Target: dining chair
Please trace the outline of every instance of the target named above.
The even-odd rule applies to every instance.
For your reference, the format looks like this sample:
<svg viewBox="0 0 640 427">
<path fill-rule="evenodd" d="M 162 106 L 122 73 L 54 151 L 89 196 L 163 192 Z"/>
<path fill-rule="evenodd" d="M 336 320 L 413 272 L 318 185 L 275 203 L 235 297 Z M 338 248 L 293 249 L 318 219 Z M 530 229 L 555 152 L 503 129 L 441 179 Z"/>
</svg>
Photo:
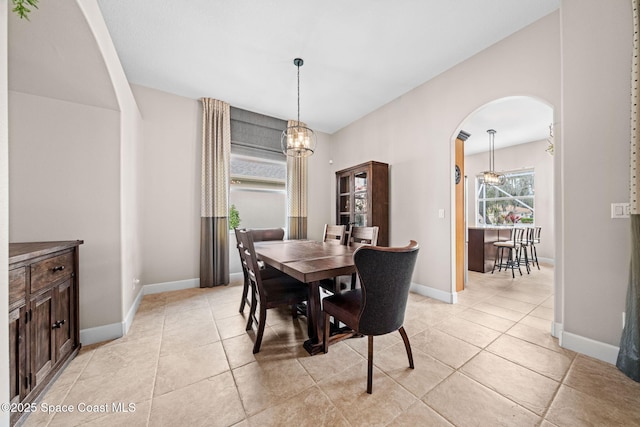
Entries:
<svg viewBox="0 0 640 427">
<path fill-rule="evenodd" d="M 409 367 L 413 369 L 414 365 L 410 343 L 403 325 L 409 290 L 419 248 L 418 244 L 412 240 L 407 247 L 392 247 L 362 246 L 354 252 L 353 258 L 357 273 L 360 279 L 360 288 L 328 296 L 323 301 L 324 323 L 324 331 L 323 352 L 328 353 L 329 330 L 328 325 L 331 316 L 345 324 L 355 332 L 368 337 L 368 364 L 367 393 L 372 394 L 373 360 L 373 337 L 398 331 L 403 339 L 409 362 Z"/>
<path fill-rule="evenodd" d="M 323 237 L 322 242 L 329 243 L 339 245 L 343 244 L 344 242 L 346 227 L 345 225 L 333 225 L 325 224 L 323 233 Z"/>
<path fill-rule="evenodd" d="M 343 244 L 345 241 L 346 225 L 333 225 L 325 224 L 324 226 L 322 242 L 325 243 L 339 245 Z M 340 284 L 337 278 L 332 278 L 328 279 L 325 279 L 320 282 L 321 287 L 333 293 L 340 291 Z"/>
<path fill-rule="evenodd" d="M 379 226 L 363 227 L 355 226 L 351 228 L 348 240 L 348 245 L 355 247 L 366 245 L 376 246 L 378 237 L 379 230 Z M 351 279 L 350 288 L 355 290 L 357 283 L 357 275 L 353 272 Z"/>
<path fill-rule="evenodd" d="M 515 278 L 514 270 L 517 267 L 521 276 L 522 272 L 520 267 L 521 263 L 521 255 L 522 243 L 524 232 L 524 228 L 520 227 L 515 227 L 511 229 L 510 239 L 507 241 L 497 241 L 493 243 L 497 250 L 492 271 L 492 275 L 497 267 L 500 273 L 502 268 L 511 269 L 512 277 Z M 525 265 L 528 261 L 527 254 L 525 251 Z M 505 261 L 504 252 L 507 251 L 507 256 Z M 528 267 L 526 272 L 529 272 Z"/>
<path fill-rule="evenodd" d="M 350 230 L 347 246 L 360 246 L 366 244 L 375 246 L 377 243 L 379 228 L 378 226 L 365 227 L 357 226 L 353 226 Z"/>
<path fill-rule="evenodd" d="M 265 228 L 261 229 L 252 229 L 254 241 L 264 241 L 283 240 L 285 232 L 283 228 Z M 246 304 L 250 306 L 251 303 L 249 299 L 249 280 L 247 271 L 245 266 L 243 265 L 240 241 L 238 231 L 240 230 L 236 227 L 235 231 L 237 246 L 240 256 L 244 279 L 242 296 L 239 311 L 241 314 L 244 310 Z M 277 277 L 285 274 L 259 260 L 258 262 L 262 278 L 267 279 Z"/>
<path fill-rule="evenodd" d="M 267 311 L 269 309 L 287 305 L 292 307 L 293 316 L 296 317 L 296 305 L 308 300 L 309 286 L 285 274 L 266 279 L 262 277 L 254 245 L 253 230 L 238 230 L 237 235 L 240 241 L 242 261 L 246 268 L 252 296 L 249 315 L 246 327 L 247 331 L 252 330 L 254 324 L 256 325 L 255 338 L 253 353 L 259 353 L 265 328 Z"/>
</svg>

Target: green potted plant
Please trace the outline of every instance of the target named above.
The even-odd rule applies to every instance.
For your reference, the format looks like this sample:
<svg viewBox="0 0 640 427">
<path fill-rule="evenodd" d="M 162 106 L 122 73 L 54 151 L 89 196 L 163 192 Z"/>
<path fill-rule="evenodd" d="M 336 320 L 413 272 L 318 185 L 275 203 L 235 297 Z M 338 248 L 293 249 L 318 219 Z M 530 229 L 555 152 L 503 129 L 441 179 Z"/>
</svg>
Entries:
<svg viewBox="0 0 640 427">
<path fill-rule="evenodd" d="M 236 207 L 232 204 L 229 210 L 229 229 L 232 230 L 238 227 L 239 227 L 241 221 L 240 217 L 239 212 Z"/>
</svg>

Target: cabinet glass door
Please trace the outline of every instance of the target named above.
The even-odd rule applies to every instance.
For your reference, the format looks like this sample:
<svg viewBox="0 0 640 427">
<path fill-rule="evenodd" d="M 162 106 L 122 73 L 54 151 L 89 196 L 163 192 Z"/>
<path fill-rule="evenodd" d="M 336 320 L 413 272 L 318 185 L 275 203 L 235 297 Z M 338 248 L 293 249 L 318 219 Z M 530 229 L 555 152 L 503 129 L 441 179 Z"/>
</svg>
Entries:
<svg viewBox="0 0 640 427">
<path fill-rule="evenodd" d="M 368 177 L 366 171 L 354 173 L 354 222 L 356 226 L 367 226 L 367 214 L 368 208 L 367 203 Z"/>
</svg>

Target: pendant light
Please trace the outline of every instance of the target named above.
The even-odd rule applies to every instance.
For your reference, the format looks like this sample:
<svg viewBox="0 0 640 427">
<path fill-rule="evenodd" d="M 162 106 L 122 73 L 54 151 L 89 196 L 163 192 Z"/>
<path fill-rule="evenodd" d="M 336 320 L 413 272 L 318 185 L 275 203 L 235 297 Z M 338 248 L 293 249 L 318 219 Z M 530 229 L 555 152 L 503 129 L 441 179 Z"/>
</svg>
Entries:
<svg viewBox="0 0 640 427">
<path fill-rule="evenodd" d="M 495 166 L 494 157 L 494 142 L 496 130 L 490 129 L 486 131 L 489 135 L 489 170 L 483 172 L 484 183 L 488 185 L 500 185 L 504 184 L 505 178 L 503 174 L 499 174 L 494 170 Z"/>
<path fill-rule="evenodd" d="M 291 126 L 284 130 L 281 137 L 281 148 L 283 153 L 288 156 L 295 157 L 307 157 L 313 154 L 316 148 L 317 142 L 315 132 L 304 124 L 300 122 L 300 67 L 304 64 L 303 59 L 299 58 L 295 58 L 293 62 L 297 69 L 298 91 L 297 105 L 298 111 L 297 121 Z"/>
</svg>

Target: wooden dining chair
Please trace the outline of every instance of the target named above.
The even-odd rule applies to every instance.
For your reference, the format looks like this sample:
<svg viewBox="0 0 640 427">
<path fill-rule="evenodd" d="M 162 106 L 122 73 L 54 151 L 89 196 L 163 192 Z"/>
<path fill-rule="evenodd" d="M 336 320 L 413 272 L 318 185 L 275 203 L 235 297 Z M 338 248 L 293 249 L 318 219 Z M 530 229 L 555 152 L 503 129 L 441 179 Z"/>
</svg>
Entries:
<svg viewBox="0 0 640 427">
<path fill-rule="evenodd" d="M 361 227 L 355 226 L 351 228 L 347 245 L 357 247 L 365 245 L 369 245 L 376 246 L 378 237 L 379 230 L 379 226 L 365 227 Z M 355 290 L 357 283 L 357 277 L 354 272 L 351 277 L 350 288 Z"/>
<path fill-rule="evenodd" d="M 333 225 L 325 224 L 323 233 L 323 237 L 322 241 L 326 243 L 336 244 L 339 245 L 344 243 L 345 234 L 346 230 L 346 225 Z"/>
<path fill-rule="evenodd" d="M 242 261 L 241 245 L 238 232 L 240 231 L 237 227 L 234 231 L 235 231 L 237 246 L 240 256 L 244 279 L 243 286 L 243 291 L 239 310 L 240 314 L 244 311 L 245 305 L 251 305 L 249 298 L 249 288 L 250 288 L 247 270 Z M 273 228 L 269 229 L 266 228 L 262 229 L 252 229 L 254 241 L 264 241 L 283 240 L 285 232 L 283 228 Z M 267 279 L 277 277 L 283 275 L 283 273 L 259 260 L 258 261 L 262 278 Z"/>
<path fill-rule="evenodd" d="M 390 247 L 362 246 L 353 253 L 354 262 L 361 284 L 360 288 L 328 296 L 323 301 L 324 323 L 324 331 L 323 352 L 328 353 L 329 329 L 329 320 L 331 316 L 348 326 L 354 331 L 368 337 L 368 364 L 367 393 L 372 394 L 373 358 L 373 337 L 399 331 L 403 339 L 409 362 L 409 368 L 414 368 L 411 346 L 403 325 L 409 290 L 419 248 L 415 241 L 411 241 L 407 247 Z"/>
<path fill-rule="evenodd" d="M 377 243 L 379 228 L 378 226 L 364 227 L 357 226 L 353 226 L 350 231 L 347 245 L 352 246 L 371 245 L 375 246 Z"/>
<path fill-rule="evenodd" d="M 325 224 L 324 226 L 323 237 L 322 241 L 325 243 L 339 245 L 344 244 L 345 240 L 346 226 L 344 225 L 331 225 Z M 338 278 L 332 278 L 330 279 L 325 279 L 320 282 L 320 286 L 325 289 L 333 293 L 339 292 L 340 286 Z"/>
<path fill-rule="evenodd" d="M 292 313 L 296 316 L 295 308 L 298 304 L 308 300 L 309 286 L 285 274 L 266 279 L 262 277 L 255 250 L 252 230 L 238 230 L 237 235 L 240 241 L 242 261 L 246 268 L 252 296 L 249 315 L 246 327 L 247 331 L 252 330 L 254 324 L 256 327 L 253 351 L 254 354 L 259 352 L 263 338 L 266 321 L 267 309 L 288 305 L 293 308 Z"/>
</svg>

